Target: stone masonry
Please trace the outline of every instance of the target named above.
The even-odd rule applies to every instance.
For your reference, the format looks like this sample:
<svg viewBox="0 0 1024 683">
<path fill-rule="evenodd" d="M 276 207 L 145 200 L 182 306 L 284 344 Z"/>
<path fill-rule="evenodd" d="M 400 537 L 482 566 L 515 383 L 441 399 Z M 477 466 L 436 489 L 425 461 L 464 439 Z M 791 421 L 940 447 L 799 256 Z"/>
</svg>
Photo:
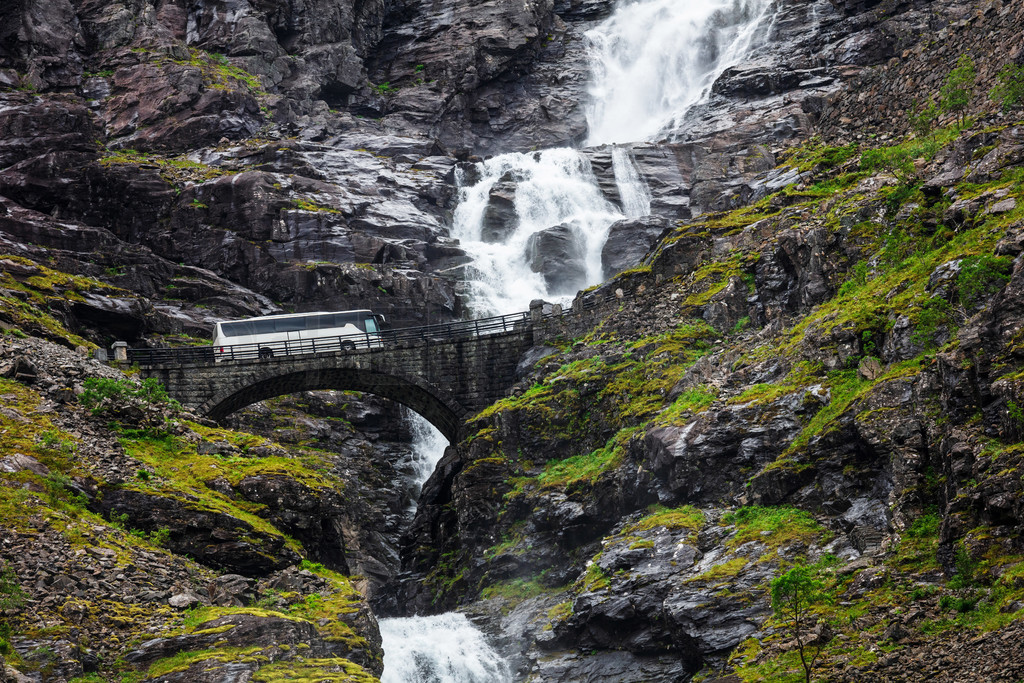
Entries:
<svg viewBox="0 0 1024 683">
<path fill-rule="evenodd" d="M 397 401 L 423 416 L 452 441 L 457 439 L 460 426 L 465 419 L 506 395 L 516 378 L 516 365 L 523 353 L 533 345 L 533 330 L 528 327 L 517 331 L 472 338 L 421 343 L 399 343 L 385 348 L 215 363 L 195 363 L 142 367 L 142 376 L 158 378 L 166 387 L 170 395 L 192 410 L 218 419 L 255 402 L 276 396 L 310 390 L 351 390 L 371 393 Z"/>
</svg>

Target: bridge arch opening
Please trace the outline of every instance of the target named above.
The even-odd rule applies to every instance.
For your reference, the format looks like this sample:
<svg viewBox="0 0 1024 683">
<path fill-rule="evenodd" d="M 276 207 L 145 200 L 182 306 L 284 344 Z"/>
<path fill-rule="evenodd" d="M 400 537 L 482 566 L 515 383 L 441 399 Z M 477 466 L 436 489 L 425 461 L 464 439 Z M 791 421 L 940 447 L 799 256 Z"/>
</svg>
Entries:
<svg viewBox="0 0 1024 683">
<path fill-rule="evenodd" d="M 443 391 L 417 377 L 401 376 L 351 368 L 321 368 L 314 370 L 297 371 L 260 379 L 242 387 L 235 386 L 218 394 L 199 409 L 211 418 L 218 420 L 242 408 L 262 400 L 305 391 L 325 390 L 365 392 L 393 400 L 413 410 L 432 424 L 452 443 L 456 443 L 459 427 L 467 411 Z"/>
</svg>

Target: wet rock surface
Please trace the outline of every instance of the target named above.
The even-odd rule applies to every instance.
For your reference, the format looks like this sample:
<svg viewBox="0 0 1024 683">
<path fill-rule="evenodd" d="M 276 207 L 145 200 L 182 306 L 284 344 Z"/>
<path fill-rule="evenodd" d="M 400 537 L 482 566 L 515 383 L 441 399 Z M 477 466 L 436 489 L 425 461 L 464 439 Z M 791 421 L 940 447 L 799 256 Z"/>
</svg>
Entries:
<svg viewBox="0 0 1024 683">
<path fill-rule="evenodd" d="M 967 615 L 979 608 L 1017 614 L 1015 570 L 1019 505 L 1017 429 L 1005 411 L 1018 388 L 1012 335 L 1019 308 L 1019 215 L 1000 212 L 976 215 L 962 230 L 992 229 L 992 239 L 965 261 L 949 258 L 942 245 L 919 246 L 916 259 L 935 259 L 910 274 L 917 261 L 873 269 L 859 281 L 857 261 L 881 248 L 870 230 L 919 230 L 923 241 L 934 233 L 933 221 L 972 189 L 957 182 L 967 170 L 953 161 L 975 133 L 967 131 L 920 171 L 920 178 L 953 171 L 939 192 L 952 204 L 916 200 L 886 214 L 875 191 L 891 180 L 852 178 L 847 190 L 795 207 L 777 189 L 758 215 L 713 213 L 678 224 L 640 268 L 576 298 L 572 316 L 548 322 L 545 333 L 561 353 L 540 356 L 507 403 L 467 424 L 465 439 L 430 480 L 409 540 L 409 567 L 427 588 L 412 598 L 441 609 L 460 604 L 486 615 L 523 672 L 538 680 L 564 680 L 568 669 L 597 682 L 628 660 L 655 679 L 672 680 L 795 656 L 791 638 L 771 614 L 767 586 L 784 567 L 833 563 L 819 575 L 839 601 L 833 611 L 867 610 L 840 632 L 816 629 L 830 676 L 853 680 L 941 671 L 946 680 L 971 680 L 975 665 L 944 657 L 942 649 L 1013 641 L 1018 623 L 1012 615 L 987 628 Z M 783 539 L 766 526 L 751 534 L 749 509 L 812 512 L 811 527 L 791 517 L 785 528 L 805 529 Z M 903 291 L 927 308 L 959 307 L 960 317 L 922 318 L 892 302 Z M 999 645 L 987 665 L 998 680 L 1012 680 L 1022 663 Z M 1009 159 L 1017 134 L 1014 125 L 990 139 L 992 157 Z M 988 262 L 982 294 L 972 295 L 963 267 Z M 867 630 L 896 648 L 889 654 L 854 639 Z M 659 363 L 672 355 L 687 368 L 680 374 L 661 374 Z M 982 191 L 976 206 L 994 207 L 1008 196 Z M 762 174 L 760 182 L 773 183 L 791 171 L 784 166 Z M 864 648 L 871 663 L 852 663 L 847 653 Z M 999 559 L 984 570 L 971 562 L 984 556 Z M 1007 160 L 1002 171 L 988 171 L 991 182 L 1015 166 Z M 971 623 L 970 638 L 953 624 Z M 995 462 L 980 456 L 988 442 Z M 646 399 L 662 407 L 645 414 Z"/>
</svg>

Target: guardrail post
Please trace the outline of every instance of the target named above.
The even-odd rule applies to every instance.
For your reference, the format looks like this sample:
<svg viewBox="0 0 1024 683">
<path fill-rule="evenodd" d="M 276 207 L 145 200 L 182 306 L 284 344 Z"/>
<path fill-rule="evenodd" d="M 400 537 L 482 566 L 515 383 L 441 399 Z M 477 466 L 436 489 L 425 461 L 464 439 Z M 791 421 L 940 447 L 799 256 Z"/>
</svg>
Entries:
<svg viewBox="0 0 1024 683">
<path fill-rule="evenodd" d="M 544 302 L 543 300 L 537 299 L 530 302 L 529 312 L 530 322 L 535 325 L 539 325 L 542 321 L 543 317 L 543 310 Z"/>
</svg>

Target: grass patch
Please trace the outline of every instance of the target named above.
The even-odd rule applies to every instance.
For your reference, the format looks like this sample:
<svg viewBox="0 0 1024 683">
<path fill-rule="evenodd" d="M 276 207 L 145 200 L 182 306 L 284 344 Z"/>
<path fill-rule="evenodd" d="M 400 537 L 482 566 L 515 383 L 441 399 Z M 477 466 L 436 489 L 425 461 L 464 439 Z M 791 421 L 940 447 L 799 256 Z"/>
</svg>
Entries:
<svg viewBox="0 0 1024 683">
<path fill-rule="evenodd" d="M 626 525 L 621 534 L 628 534 L 660 528 L 675 530 L 685 529 L 695 534 L 703 527 L 705 521 L 704 514 L 701 510 L 689 505 L 676 508 L 666 508 L 660 505 L 654 505 L 648 509 L 650 514 L 646 515 L 636 522 Z"/>
<path fill-rule="evenodd" d="M 807 512 L 796 508 L 784 506 L 771 507 L 747 506 L 725 514 L 722 518 L 722 524 L 736 526 L 736 533 L 726 542 L 726 546 L 733 549 L 752 541 L 763 543 L 771 547 L 779 547 L 798 541 L 808 542 L 823 535 L 826 530 Z"/>
</svg>

